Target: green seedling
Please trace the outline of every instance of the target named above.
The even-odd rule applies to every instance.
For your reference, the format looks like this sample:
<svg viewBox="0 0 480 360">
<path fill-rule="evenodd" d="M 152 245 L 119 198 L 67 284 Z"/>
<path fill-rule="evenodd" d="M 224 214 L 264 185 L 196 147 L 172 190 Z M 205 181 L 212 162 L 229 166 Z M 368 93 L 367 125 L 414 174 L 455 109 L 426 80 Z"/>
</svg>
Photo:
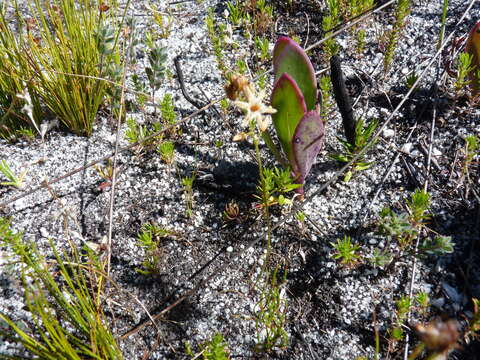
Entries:
<svg viewBox="0 0 480 360">
<path fill-rule="evenodd" d="M 260 52 L 260 61 L 264 61 L 268 60 L 269 56 L 269 42 L 268 38 L 264 37 L 260 37 L 256 36 L 254 39 L 254 43 L 257 48 Z"/>
<path fill-rule="evenodd" d="M 253 195 L 258 199 L 264 203 L 261 206 L 269 207 L 278 204 L 282 206 L 291 204 L 291 200 L 286 197 L 286 194 L 297 189 L 302 185 L 298 184 L 295 184 L 290 171 L 287 169 L 283 169 L 275 167 L 273 168 L 263 167 L 263 176 L 261 179 L 261 184 L 257 186 L 258 192 L 263 195 Z"/>
<path fill-rule="evenodd" d="M 348 163 L 369 143 L 378 125 L 378 120 L 372 119 L 366 127 L 363 119 L 359 119 L 355 125 L 354 140 L 354 144 L 348 141 L 338 137 L 337 138 L 343 149 L 343 153 L 331 155 L 332 158 L 343 163 Z M 344 182 L 348 182 L 352 176 L 354 171 L 361 171 L 370 168 L 373 163 L 371 162 L 366 162 L 361 158 L 356 160 L 352 166 L 352 170 L 347 171 L 344 178 Z"/>
<path fill-rule="evenodd" d="M 158 146 L 157 151 L 158 151 L 160 155 L 162 160 L 169 165 L 173 163 L 175 154 L 174 151 L 174 145 L 172 142 L 168 141 L 164 141 Z"/>
<path fill-rule="evenodd" d="M 403 327 L 409 313 L 411 305 L 411 299 L 407 296 L 403 296 L 398 300 L 396 302 L 396 317 L 393 328 L 388 331 L 389 334 L 393 341 L 396 342 L 403 340 L 404 336 L 404 331 Z"/>
<path fill-rule="evenodd" d="M 470 75 L 474 68 L 473 64 L 473 56 L 466 52 L 461 52 L 457 59 L 457 70 L 458 68 L 456 79 L 454 85 L 457 93 L 461 90 L 469 85 L 472 81 Z"/>
<path fill-rule="evenodd" d="M 244 12 L 240 6 L 240 2 L 238 0 L 236 4 L 231 1 L 227 1 L 226 6 L 227 6 L 228 14 L 228 20 L 234 25 L 240 25 L 243 20 L 244 16 Z"/>
<path fill-rule="evenodd" d="M 21 172 L 18 176 L 13 172 L 7 163 L 6 160 L 1 160 L 0 163 L 0 172 L 9 180 L 6 182 L 1 182 L 0 185 L 7 186 L 13 186 L 17 188 L 18 189 L 23 189 L 24 185 L 24 181 L 28 170 L 26 169 Z"/>
<path fill-rule="evenodd" d="M 189 341 L 185 342 L 185 350 L 186 354 L 190 356 L 192 360 L 196 359 L 209 360 L 226 360 L 230 359 L 228 348 L 228 345 L 225 341 L 221 333 L 217 333 L 209 340 L 199 346 L 199 353 L 195 355 L 192 350 Z"/>
<path fill-rule="evenodd" d="M 359 245 L 351 243 L 351 239 L 349 236 L 345 235 L 343 239 L 337 239 L 337 243 L 331 243 L 335 250 L 335 252 L 332 256 L 334 259 L 339 260 L 341 265 L 348 267 L 352 267 L 356 265 L 361 258 L 360 254 L 358 252 L 360 248 Z"/>
<path fill-rule="evenodd" d="M 277 111 L 272 115 L 273 123 L 283 151 L 290 165 L 297 183 L 303 185 L 316 156 L 323 146 L 324 136 L 324 126 L 316 107 L 317 91 L 316 79 L 313 67 L 306 53 L 298 44 L 288 37 L 282 36 L 276 42 L 273 52 L 273 59 L 275 82 L 271 97 L 271 104 Z M 303 194 L 303 186 L 297 189 L 298 193 Z"/>
<path fill-rule="evenodd" d="M 420 291 L 415 297 L 415 301 L 423 314 L 425 315 L 427 312 L 430 302 L 430 300 L 427 292 L 423 291 Z"/>
<path fill-rule="evenodd" d="M 479 95 L 480 91 L 480 20 L 471 30 L 468 37 L 466 45 L 465 50 L 472 58 L 472 67 L 469 73 L 469 77 L 471 82 L 470 87 L 474 96 Z"/>
<path fill-rule="evenodd" d="M 327 123 L 330 111 L 333 104 L 332 101 L 332 84 L 329 76 L 321 76 L 319 82 L 321 100 L 320 109 L 320 115 L 324 123 Z"/>
<path fill-rule="evenodd" d="M 160 242 L 162 238 L 169 236 L 171 232 L 153 223 L 145 223 L 142 227 L 137 237 L 137 246 L 143 248 L 145 255 L 141 268 L 137 268 L 136 271 L 144 275 L 159 274 L 161 269 L 160 268 L 163 252 Z"/>
</svg>

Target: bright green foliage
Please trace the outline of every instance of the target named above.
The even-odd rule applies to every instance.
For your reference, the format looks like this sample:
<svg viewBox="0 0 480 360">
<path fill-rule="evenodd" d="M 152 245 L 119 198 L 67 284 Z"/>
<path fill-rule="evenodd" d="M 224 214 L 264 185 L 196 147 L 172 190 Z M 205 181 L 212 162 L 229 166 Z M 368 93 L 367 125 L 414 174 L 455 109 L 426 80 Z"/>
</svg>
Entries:
<svg viewBox="0 0 480 360">
<path fill-rule="evenodd" d="M 465 52 L 461 52 L 457 58 L 457 76 L 454 85 L 457 92 L 461 90 L 471 83 L 469 75 L 474 68 L 473 61 L 473 55 Z"/>
<path fill-rule="evenodd" d="M 320 110 L 320 116 L 323 122 L 327 123 L 330 110 L 332 106 L 332 85 L 331 80 L 329 76 L 321 76 L 319 81 L 320 93 L 321 97 Z"/>
<path fill-rule="evenodd" d="M 128 118 L 126 124 L 127 122 L 127 128 L 125 132 L 125 137 L 128 141 L 128 142 L 132 144 L 140 141 L 147 136 L 147 129 L 145 125 L 141 125 L 136 122 L 134 118 Z"/>
<path fill-rule="evenodd" d="M 157 149 L 163 161 L 168 164 L 172 164 L 174 159 L 174 145 L 172 142 L 168 141 L 165 141 L 161 142 Z"/>
<path fill-rule="evenodd" d="M 411 195 L 411 200 L 407 201 L 407 206 L 411 214 L 410 218 L 414 225 L 418 225 L 419 226 L 423 225 L 424 221 L 430 218 L 430 214 L 427 214 L 428 208 L 430 204 L 430 195 L 422 190 L 418 189 Z"/>
<path fill-rule="evenodd" d="M 402 31 L 405 25 L 406 18 L 410 12 L 410 4 L 411 0 L 398 0 L 397 5 L 395 12 L 395 20 L 392 29 L 388 34 L 388 38 L 387 43 L 385 50 L 384 61 L 384 72 L 387 73 L 393 60 L 395 51 L 397 47 Z"/>
<path fill-rule="evenodd" d="M 424 313 L 426 313 L 426 311 L 428 308 L 430 300 L 429 299 L 428 293 L 421 291 L 415 296 L 415 300 Z"/>
<path fill-rule="evenodd" d="M 261 61 L 265 61 L 269 59 L 270 54 L 269 53 L 269 42 L 268 38 L 256 36 L 254 39 L 254 43 L 257 48 L 260 52 L 260 56 L 259 56 Z"/>
<path fill-rule="evenodd" d="M 187 342 L 185 343 L 186 353 L 194 359 L 213 360 L 226 360 L 230 359 L 230 357 L 227 349 L 228 345 L 225 341 L 221 333 L 217 333 L 208 341 L 199 346 L 199 354 L 197 355 L 194 354 L 189 343 Z"/>
<path fill-rule="evenodd" d="M 328 9 L 328 13 L 322 17 L 322 29 L 324 32 L 324 36 L 328 36 L 331 31 L 334 28 L 340 23 L 341 19 L 340 15 L 341 9 L 339 0 L 327 0 L 326 2 Z M 324 48 L 326 55 L 328 59 L 335 55 L 339 52 L 339 45 L 333 37 L 324 42 Z"/>
<path fill-rule="evenodd" d="M 145 223 L 142 227 L 137 237 L 137 246 L 138 246 L 144 249 L 145 255 L 141 268 L 137 268 L 136 271 L 144 275 L 158 274 L 160 271 L 161 260 L 163 255 L 163 251 L 160 242 L 161 238 L 171 235 L 171 232 L 152 223 Z"/>
<path fill-rule="evenodd" d="M 163 123 L 167 126 L 169 126 L 174 124 L 176 119 L 176 115 L 174 111 L 174 107 L 173 98 L 171 94 L 168 93 L 164 95 L 164 96 L 161 103 L 161 111 L 162 119 Z"/>
<path fill-rule="evenodd" d="M 389 241 L 393 240 L 396 241 L 402 250 L 407 250 L 419 235 L 422 229 L 426 227 L 426 223 L 430 216 L 428 209 L 430 202 L 430 195 L 421 190 L 416 190 L 412 195 L 410 200 L 407 200 L 407 206 L 408 212 L 396 213 L 391 208 L 386 208 L 381 211 L 378 229 L 380 233 L 386 236 Z M 420 243 L 414 256 L 431 255 L 439 256 L 453 252 L 454 246 L 451 237 L 436 235 L 432 238 L 427 236 Z"/>
<path fill-rule="evenodd" d="M 78 254 L 76 248 L 72 245 L 69 252 L 73 255 L 60 254 L 51 240 L 50 245 L 54 255 L 54 261 L 46 259 L 38 250 L 34 243 L 22 241 L 22 234 L 11 232 L 9 220 L 0 218 L 0 245 L 9 249 L 14 255 L 14 260 L 20 264 L 27 309 L 33 318 L 26 329 L 8 315 L 0 312 L 0 318 L 8 327 L 0 326 L 0 336 L 9 341 L 23 345 L 29 356 L 42 359 L 60 360 L 105 359 L 122 359 L 122 354 L 111 331 L 106 325 L 105 316 L 101 308 L 102 298 L 100 294 L 104 282 L 102 262 L 86 247 L 86 263 Z M 19 358 L 0 353 L 1 358 Z"/>
<path fill-rule="evenodd" d="M 388 331 L 389 335 L 391 336 L 393 340 L 398 341 L 403 340 L 404 334 L 403 325 L 407 319 L 408 314 L 410 310 L 411 305 L 411 299 L 407 296 L 403 296 L 396 301 L 396 318 L 394 323 L 394 327 Z"/>
<path fill-rule="evenodd" d="M 364 119 L 357 120 L 355 127 L 355 145 L 353 145 L 349 142 L 341 138 L 337 137 L 338 140 L 342 146 L 344 152 L 341 154 L 335 154 L 331 155 L 332 158 L 343 163 L 348 163 L 369 143 L 378 125 L 378 120 L 374 119 L 369 122 L 367 126 L 365 126 Z M 353 165 L 353 171 L 360 171 L 368 169 L 373 163 L 369 162 L 365 162 L 361 157 Z M 353 174 L 352 171 L 348 171 L 345 176 L 344 181 L 347 183 Z M 372 141 L 371 147 L 374 143 Z"/>
<path fill-rule="evenodd" d="M 28 170 L 25 170 L 18 176 L 12 171 L 5 160 L 1 160 L 0 163 L 0 171 L 8 180 L 8 182 L 1 182 L 0 185 L 5 186 L 13 186 L 17 188 L 18 189 L 22 189 L 23 187 L 23 182 L 25 178 L 27 171 Z"/>
<path fill-rule="evenodd" d="M 286 198 L 286 194 L 300 187 L 300 184 L 295 184 L 290 169 L 282 169 L 275 167 L 273 168 L 263 167 L 263 175 L 261 178 L 261 183 L 257 188 L 262 195 L 255 195 L 255 197 L 265 202 L 267 207 L 276 204 L 287 205 L 291 202 Z"/>
<path fill-rule="evenodd" d="M 355 266 L 361 258 L 360 254 L 358 252 L 360 248 L 358 244 L 352 244 L 349 236 L 345 235 L 343 239 L 337 239 L 337 243 L 331 243 L 335 250 L 335 252 L 332 256 L 334 259 L 339 260 L 342 265 L 349 267 Z"/>
</svg>

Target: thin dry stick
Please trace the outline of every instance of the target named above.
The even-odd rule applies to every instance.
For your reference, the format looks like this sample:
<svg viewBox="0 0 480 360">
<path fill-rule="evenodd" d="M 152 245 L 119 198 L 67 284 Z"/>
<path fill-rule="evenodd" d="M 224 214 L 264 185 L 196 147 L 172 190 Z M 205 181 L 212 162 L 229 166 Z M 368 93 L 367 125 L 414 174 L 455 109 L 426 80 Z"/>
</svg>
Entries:
<svg viewBox="0 0 480 360">
<path fill-rule="evenodd" d="M 107 273 L 110 277 L 111 262 L 112 246 L 113 220 L 114 207 L 115 195 L 116 183 L 117 171 L 117 162 L 119 146 L 120 133 L 122 114 L 124 109 L 125 95 L 126 68 L 128 61 L 124 62 L 122 80 L 122 86 L 119 112 L 117 122 L 116 137 L 115 142 L 115 146 L 113 158 L 113 167 L 111 183 L 111 189 L 109 205 L 109 220 L 107 240 Z M 123 47 L 123 55 L 125 59 L 125 47 Z"/>
</svg>

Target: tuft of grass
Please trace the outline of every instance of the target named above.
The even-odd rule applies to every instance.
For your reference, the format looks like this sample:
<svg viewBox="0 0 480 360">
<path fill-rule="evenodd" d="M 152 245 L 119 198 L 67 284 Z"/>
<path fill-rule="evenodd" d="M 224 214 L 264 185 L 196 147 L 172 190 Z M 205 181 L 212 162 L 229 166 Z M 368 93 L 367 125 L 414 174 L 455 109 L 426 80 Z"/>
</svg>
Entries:
<svg viewBox="0 0 480 360">
<path fill-rule="evenodd" d="M 0 312 L 0 318 L 4 323 L 0 328 L 0 337 L 23 346 L 30 356 L 42 359 L 60 360 L 103 359 L 122 359 L 122 353 L 107 323 L 101 307 L 101 295 L 105 277 L 102 264 L 94 253 L 87 248 L 85 263 L 72 243 L 69 250 L 70 255 L 66 252 L 60 253 L 50 239 L 50 245 L 53 255 L 52 259 L 44 258 L 34 243 L 22 240 L 22 234 L 13 232 L 10 227 L 10 221 L 0 217 L 0 245 L 9 249 L 15 255 L 12 259 L 19 267 L 25 291 L 25 302 L 32 319 L 25 325 L 18 323 L 11 316 Z M 1 358 L 14 359 L 19 357 L 0 354 Z"/>
<path fill-rule="evenodd" d="M 99 11 L 98 2 L 93 0 L 57 0 L 45 5 L 38 0 L 34 0 L 31 8 L 35 22 L 38 26 L 38 37 L 27 34 L 27 44 L 30 51 L 23 56 L 27 56 L 31 70 L 34 74 L 35 90 L 49 109 L 73 132 L 80 135 L 91 135 L 98 109 L 104 100 L 110 85 L 99 78 L 109 78 L 119 79 L 118 65 L 114 70 L 113 65 L 118 64 L 120 56 L 118 46 L 119 33 L 114 10 Z"/>
<path fill-rule="evenodd" d="M 42 112 L 38 95 L 34 90 L 32 79 L 33 74 L 27 58 L 24 54 L 24 48 L 27 47 L 25 38 L 16 34 L 11 28 L 13 22 L 17 22 L 12 18 L 7 18 L 6 11 L 11 2 L 5 1 L 0 4 L 0 137 L 9 140 L 16 138 L 15 130 L 23 128 L 32 127 L 39 133 L 39 126 L 42 119 Z M 21 30 L 25 22 L 20 21 L 18 24 Z M 18 8 L 15 8 L 18 13 Z"/>
</svg>

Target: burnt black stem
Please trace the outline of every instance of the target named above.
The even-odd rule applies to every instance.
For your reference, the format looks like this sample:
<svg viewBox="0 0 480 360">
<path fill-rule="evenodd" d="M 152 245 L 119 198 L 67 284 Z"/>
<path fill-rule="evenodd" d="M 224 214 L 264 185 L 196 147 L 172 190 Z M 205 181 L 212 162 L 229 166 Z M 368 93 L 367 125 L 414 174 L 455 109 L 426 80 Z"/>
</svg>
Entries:
<svg viewBox="0 0 480 360">
<path fill-rule="evenodd" d="M 352 107 L 352 102 L 346 88 L 343 73 L 341 67 L 340 58 L 335 55 L 330 58 L 331 76 L 331 80 L 335 99 L 342 117 L 343 125 L 347 141 L 355 148 L 355 133 L 356 123 Z"/>
<path fill-rule="evenodd" d="M 180 55 L 174 58 L 174 64 L 176 69 L 177 75 L 178 80 L 181 88 L 182 93 L 186 100 L 189 102 L 198 109 L 200 109 L 204 106 L 190 96 L 187 91 L 185 85 L 183 74 L 180 63 Z"/>
</svg>

